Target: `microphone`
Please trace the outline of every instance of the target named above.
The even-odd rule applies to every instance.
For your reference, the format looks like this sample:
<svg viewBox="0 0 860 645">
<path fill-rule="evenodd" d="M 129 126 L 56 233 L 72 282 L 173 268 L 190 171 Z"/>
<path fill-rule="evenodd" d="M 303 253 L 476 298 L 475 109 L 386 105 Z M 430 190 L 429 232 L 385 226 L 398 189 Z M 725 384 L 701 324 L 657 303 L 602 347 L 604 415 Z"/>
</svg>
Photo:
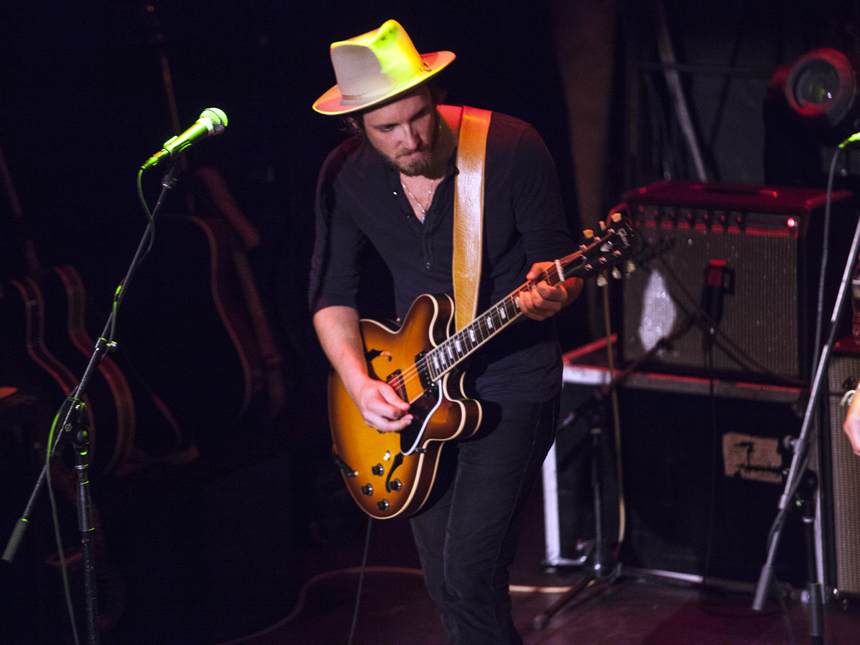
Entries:
<svg viewBox="0 0 860 645">
<path fill-rule="evenodd" d="M 141 168 L 143 170 L 159 165 L 165 159 L 171 159 L 181 153 L 187 148 L 202 139 L 219 134 L 224 131 L 228 123 L 227 115 L 219 108 L 209 108 L 204 110 L 194 125 L 181 134 L 170 139 L 163 144 L 162 150 L 151 156 Z"/>
<path fill-rule="evenodd" d="M 860 132 L 853 134 L 846 139 L 838 145 L 838 149 L 844 149 L 848 145 L 860 141 Z"/>
<path fill-rule="evenodd" d="M 722 318 L 725 295 L 734 293 L 734 271 L 726 266 L 726 261 L 716 260 L 711 260 L 705 271 L 705 277 L 701 300 L 701 309 L 706 318 L 704 322 L 707 324 L 707 332 L 703 337 L 703 348 L 705 352 L 709 351 L 713 343 L 717 328 Z"/>
</svg>

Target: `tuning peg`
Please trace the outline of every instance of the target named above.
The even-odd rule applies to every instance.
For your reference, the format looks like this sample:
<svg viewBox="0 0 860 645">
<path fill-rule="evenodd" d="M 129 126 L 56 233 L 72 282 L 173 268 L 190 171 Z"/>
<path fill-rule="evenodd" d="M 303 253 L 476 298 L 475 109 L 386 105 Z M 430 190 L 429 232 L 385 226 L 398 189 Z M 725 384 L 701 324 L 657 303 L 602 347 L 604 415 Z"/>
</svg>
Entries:
<svg viewBox="0 0 860 645">
<path fill-rule="evenodd" d="M 583 235 L 586 240 L 590 240 L 594 238 L 594 231 L 591 229 L 587 229 L 583 230 Z"/>
<path fill-rule="evenodd" d="M 603 273 L 599 274 L 596 279 L 596 284 L 600 287 L 605 287 L 608 283 L 607 279 Z"/>
<path fill-rule="evenodd" d="M 606 225 L 604 221 L 600 221 L 599 224 L 601 232 L 606 230 Z"/>
<path fill-rule="evenodd" d="M 635 263 L 631 260 L 627 260 L 625 266 L 627 275 L 635 272 L 637 267 L 636 267 Z"/>
<path fill-rule="evenodd" d="M 617 279 L 615 280 L 621 279 L 622 275 L 621 274 L 617 267 L 613 267 L 611 271 L 611 275 L 613 279 Z"/>
<path fill-rule="evenodd" d="M 623 216 L 621 213 L 616 212 L 611 214 L 610 218 L 613 223 L 618 223 L 622 220 Z"/>
</svg>

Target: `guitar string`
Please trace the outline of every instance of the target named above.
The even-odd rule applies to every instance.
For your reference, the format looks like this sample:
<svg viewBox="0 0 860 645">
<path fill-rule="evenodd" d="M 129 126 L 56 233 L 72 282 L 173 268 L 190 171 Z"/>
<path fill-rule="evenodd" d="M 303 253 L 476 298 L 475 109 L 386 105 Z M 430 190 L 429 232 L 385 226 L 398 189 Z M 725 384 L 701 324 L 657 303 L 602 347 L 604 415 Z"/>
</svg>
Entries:
<svg viewBox="0 0 860 645">
<path fill-rule="evenodd" d="M 398 374 L 389 381 L 390 385 L 404 388 L 416 379 L 420 382 L 420 374 L 428 364 L 430 354 L 451 342 L 458 336 L 462 335 L 467 326 L 444 341 L 438 346 L 433 348 L 412 365 Z M 552 275 L 545 269 L 537 279 L 522 285 L 492 308 L 486 313 L 491 313 L 493 309 L 497 309 L 502 305 L 513 304 L 520 293 L 530 289 L 533 285 L 542 280 L 548 280 Z M 557 268 L 553 266 L 553 273 L 556 277 L 560 278 Z M 470 352 L 477 348 L 493 335 L 481 341 L 475 348 L 473 348 Z M 441 376 L 448 372 L 450 368 L 443 371 Z M 509 322 L 519 316 L 521 312 L 519 312 Z M 460 359 L 451 366 L 452 369 Z"/>
<path fill-rule="evenodd" d="M 412 365 L 392 379 L 393 383 L 404 386 L 413 382 L 416 378 L 420 381 L 420 373 L 428 363 L 430 354 L 453 341 L 456 337 L 465 334 L 465 327 L 426 354 Z M 491 313 L 493 309 L 498 309 L 503 305 L 513 304 L 518 296 L 523 292 L 529 290 L 538 282 L 549 279 L 554 276 L 559 279 L 563 278 L 554 265 L 550 274 L 550 269 L 544 270 L 538 278 L 523 285 L 507 296 L 486 313 Z M 468 352 L 471 353 L 492 336 L 493 334 L 480 342 L 476 347 Z M 459 359 L 450 368 L 443 371 L 442 375 L 455 366 Z M 509 322 L 517 318 L 522 312 L 518 312 Z M 561 261 L 566 261 L 572 256 L 567 256 Z"/>
<path fill-rule="evenodd" d="M 503 305 L 513 304 L 518 296 L 523 292 L 531 289 L 534 285 L 543 280 L 548 281 L 553 276 L 561 282 L 564 278 L 563 272 L 558 271 L 561 263 L 570 264 L 575 256 L 583 256 L 585 252 L 599 244 L 604 244 L 608 241 L 608 237 L 601 240 L 597 240 L 592 244 L 559 260 L 549 269 L 543 271 L 537 279 L 523 284 L 473 322 L 478 322 L 482 318 L 492 313 L 493 309 L 498 309 Z M 431 354 L 454 341 L 457 336 L 463 336 L 466 329 L 472 325 L 470 324 L 443 341 L 439 346 L 434 347 L 412 365 L 389 380 L 389 384 L 404 388 L 416 379 L 420 382 L 420 373 L 425 370 Z M 495 334 L 491 334 L 467 352 L 467 355 L 479 347 Z M 458 363 L 460 359 L 457 359 L 450 367 L 444 370 L 440 376 L 444 375 Z M 516 315 L 502 326 L 498 331 L 518 317 L 522 312 L 518 311 Z M 614 229 L 609 229 L 610 234 L 614 233 Z"/>
</svg>

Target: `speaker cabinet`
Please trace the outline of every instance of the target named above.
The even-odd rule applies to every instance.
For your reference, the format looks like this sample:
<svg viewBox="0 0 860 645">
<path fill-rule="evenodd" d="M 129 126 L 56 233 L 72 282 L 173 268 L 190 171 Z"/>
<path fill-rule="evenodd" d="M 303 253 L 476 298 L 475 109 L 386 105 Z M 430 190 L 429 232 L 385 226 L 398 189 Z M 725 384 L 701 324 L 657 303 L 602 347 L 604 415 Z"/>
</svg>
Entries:
<svg viewBox="0 0 860 645">
<path fill-rule="evenodd" d="M 802 420 L 796 410 L 798 389 L 643 372 L 633 372 L 619 388 L 621 462 L 627 526 L 619 558 L 623 566 L 670 574 L 753 583 L 766 560 L 767 540 L 784 487 L 784 471 L 790 467 L 792 455 L 782 439 L 798 434 Z M 581 438 L 589 432 L 589 422 L 582 420 L 561 428 L 544 470 L 548 564 L 564 564 L 580 556 L 579 543 L 594 536 L 589 463 L 589 444 Z M 806 565 L 802 518 L 794 515 L 786 524 L 775 564 L 776 579 L 801 587 L 806 581 Z M 566 356 L 562 405 L 565 415 L 578 410 L 601 382 L 609 382 L 608 370 Z M 618 534 L 618 502 L 615 498 L 613 460 L 604 453 L 615 446 L 612 425 L 602 432 L 604 447 L 600 452 L 604 483 L 603 518 L 604 538 L 614 545 Z M 555 506 L 547 489 L 548 481 L 555 484 Z"/>
<path fill-rule="evenodd" d="M 628 362 L 639 359 L 675 330 L 683 330 L 674 341 L 649 358 L 646 364 L 655 369 L 692 373 L 708 370 L 741 380 L 773 381 L 785 378 L 807 378 L 816 305 L 825 192 L 813 189 L 752 186 L 664 181 L 630 192 L 625 198 L 644 243 L 637 263 L 640 269 L 629 275 L 624 287 L 623 356 Z M 832 265 L 840 273 L 851 237 L 838 233 L 844 212 L 835 208 Z M 847 190 L 832 195 L 837 206 L 848 200 Z"/>
<path fill-rule="evenodd" d="M 821 436 L 822 470 L 825 474 L 821 488 L 824 511 L 824 526 L 830 529 L 822 532 L 825 551 L 826 580 L 829 587 L 837 594 L 860 595 L 860 550 L 857 545 L 860 534 L 860 457 L 854 455 L 849 442 L 841 427 L 848 407 L 841 404 L 843 395 L 854 388 L 860 379 L 860 350 L 850 338 L 837 344 L 828 367 L 829 387 L 829 432 L 823 432 Z"/>
</svg>

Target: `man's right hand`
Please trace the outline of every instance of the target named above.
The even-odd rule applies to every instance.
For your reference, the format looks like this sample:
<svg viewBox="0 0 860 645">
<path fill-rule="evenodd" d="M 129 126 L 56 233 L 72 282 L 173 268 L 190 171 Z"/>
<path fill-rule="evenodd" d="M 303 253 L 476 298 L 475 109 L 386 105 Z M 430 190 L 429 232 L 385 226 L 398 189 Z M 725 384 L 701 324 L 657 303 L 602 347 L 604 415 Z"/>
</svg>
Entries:
<svg viewBox="0 0 860 645">
<path fill-rule="evenodd" d="M 391 432 L 403 430 L 410 424 L 413 418 L 408 412 L 410 407 L 408 403 L 402 400 L 387 383 L 366 376 L 362 382 L 349 391 L 365 423 L 369 426 L 383 432 Z"/>
<path fill-rule="evenodd" d="M 332 306 L 320 310 L 314 315 L 313 322 L 322 346 L 331 363 L 367 425 L 384 432 L 398 431 L 407 427 L 412 420 L 412 416 L 407 414 L 410 406 L 397 395 L 393 388 L 386 383 L 369 376 L 364 358 L 357 311 L 350 307 Z"/>
</svg>

